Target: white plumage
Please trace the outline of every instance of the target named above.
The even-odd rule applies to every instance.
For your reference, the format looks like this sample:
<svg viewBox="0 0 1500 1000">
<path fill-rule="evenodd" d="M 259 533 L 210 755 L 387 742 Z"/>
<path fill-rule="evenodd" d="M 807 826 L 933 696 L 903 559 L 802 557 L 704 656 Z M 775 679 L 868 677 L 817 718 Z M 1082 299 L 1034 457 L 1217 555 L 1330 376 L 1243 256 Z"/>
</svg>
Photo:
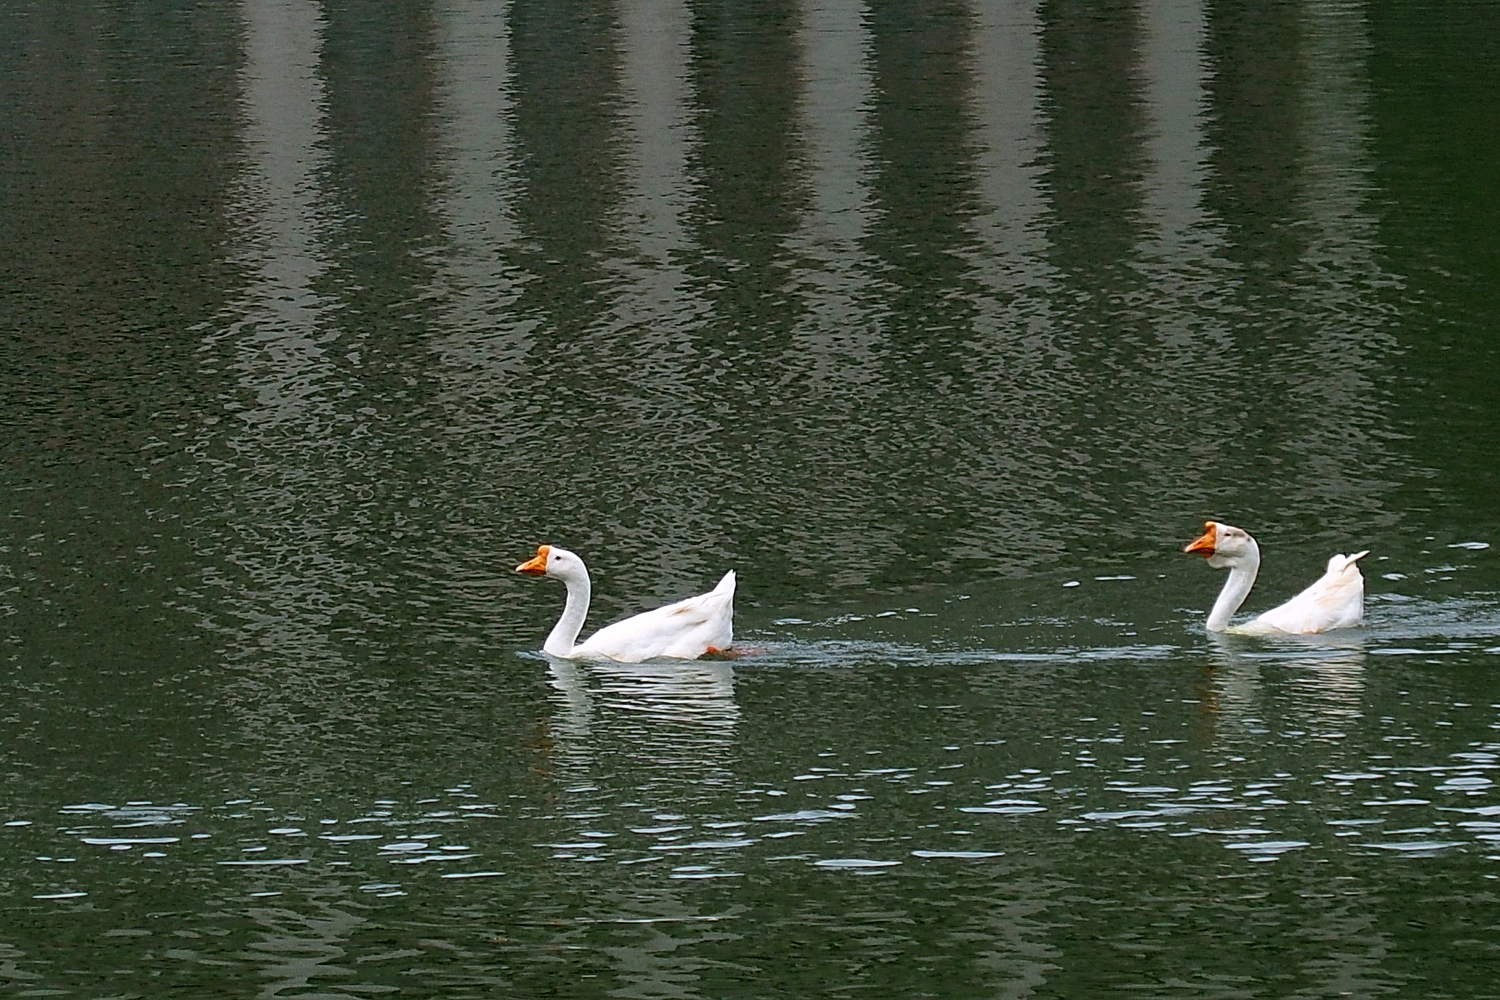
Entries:
<svg viewBox="0 0 1500 1000">
<path fill-rule="evenodd" d="M 662 657 L 694 660 L 706 654 L 727 652 L 732 644 L 733 599 L 736 579 L 733 570 L 727 573 L 712 591 L 634 616 L 601 628 L 582 644 L 574 645 L 586 617 L 591 595 L 591 583 L 585 563 L 573 552 L 556 546 L 541 545 L 534 558 L 516 567 L 518 572 L 561 579 L 568 590 L 563 614 L 543 645 L 544 653 L 568 659 L 589 658 L 633 662 Z"/>
<path fill-rule="evenodd" d="M 1212 521 L 1205 522 L 1205 533 L 1184 548 L 1184 552 L 1200 552 L 1206 556 L 1210 566 L 1229 569 L 1229 576 L 1208 617 L 1205 627 L 1210 631 L 1242 634 L 1315 633 L 1357 625 L 1362 621 L 1364 581 L 1356 562 L 1369 553 L 1365 550 L 1352 555 L 1336 554 L 1329 559 L 1324 575 L 1289 601 L 1243 624 L 1231 627 L 1228 622 L 1249 593 L 1257 576 L 1260 560 L 1258 544 L 1244 529 Z"/>
</svg>

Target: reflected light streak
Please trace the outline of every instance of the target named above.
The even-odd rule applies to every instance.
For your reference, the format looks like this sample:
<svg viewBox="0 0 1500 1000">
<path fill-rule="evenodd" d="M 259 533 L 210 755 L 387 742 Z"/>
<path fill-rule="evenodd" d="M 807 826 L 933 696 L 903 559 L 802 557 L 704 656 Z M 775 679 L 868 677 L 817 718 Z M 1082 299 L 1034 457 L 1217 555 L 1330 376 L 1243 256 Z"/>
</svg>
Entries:
<svg viewBox="0 0 1500 1000">
<path fill-rule="evenodd" d="M 518 232 L 508 196 L 516 188 L 512 157 L 512 78 L 510 64 L 509 5 L 473 0 L 448 0 L 437 11 L 440 33 L 438 40 L 440 85 L 437 89 L 435 112 L 448 183 L 441 193 L 440 211 L 447 221 L 453 251 L 443 257 L 443 265 L 457 291 L 473 293 L 477 300 L 471 308 L 477 312 L 492 293 L 493 276 L 500 264 L 496 250 L 514 244 Z"/>
<path fill-rule="evenodd" d="M 508 319 L 524 284 L 505 256 L 519 243 L 519 227 L 513 211 L 520 181 L 514 160 L 514 81 L 511 46 L 510 5 L 474 0 L 449 0 L 438 8 L 437 75 L 434 116 L 446 183 L 435 186 L 436 216 L 445 220 L 449 247 L 433 258 L 447 319 L 435 332 L 433 347 L 445 364 L 437 369 L 455 411 L 447 423 L 461 436 L 493 429 L 483 424 L 490 418 L 467 411 L 505 394 L 516 378 L 522 377 L 525 361 L 534 345 L 530 325 Z"/>
<path fill-rule="evenodd" d="M 806 259 L 797 276 L 804 290 L 803 306 L 809 314 L 793 334 L 787 364 L 808 370 L 817 383 L 835 393 L 839 384 L 855 389 L 874 377 L 865 370 L 882 349 L 867 300 L 872 282 L 866 272 L 872 257 L 861 248 L 871 223 L 871 116 L 874 88 L 871 60 L 873 43 L 863 0 L 809 0 L 803 5 L 797 38 L 802 86 L 798 108 L 803 171 L 809 203 L 791 240 L 794 251 Z"/>
<path fill-rule="evenodd" d="M 1205 52 L 1207 21 L 1203 0 L 1145 0 L 1141 10 L 1141 63 L 1143 98 L 1146 106 L 1145 167 L 1141 213 L 1143 225 L 1136 251 L 1156 290 L 1158 335 L 1175 370 L 1191 367 L 1201 355 L 1204 338 L 1219 346 L 1233 342 L 1220 313 L 1210 304 L 1234 299 L 1238 275 L 1219 254 L 1224 242 L 1222 227 L 1204 208 L 1203 199 L 1209 178 L 1207 128 L 1209 66 Z"/>
<path fill-rule="evenodd" d="M 1222 257 L 1223 227 L 1204 207 L 1205 188 L 1210 178 L 1207 127 L 1210 67 L 1205 51 L 1208 23 L 1203 0 L 1143 0 L 1140 11 L 1140 73 L 1145 125 L 1140 233 L 1136 243 L 1137 265 L 1152 283 L 1152 326 L 1163 349 L 1146 364 L 1157 369 L 1164 400 L 1176 396 L 1183 371 L 1192 371 L 1206 353 L 1235 343 L 1220 303 L 1234 301 L 1239 285 L 1239 273 Z M 1157 442 L 1142 443 L 1165 468 L 1180 460 L 1179 446 Z M 1211 394 L 1204 406 L 1215 410 L 1219 401 Z"/>
<path fill-rule="evenodd" d="M 622 89 L 625 100 L 624 129 L 630 145 L 624 158 L 630 178 L 630 194 L 623 210 L 625 225 L 641 252 L 657 264 L 666 264 L 690 250 L 682 220 L 697 188 L 686 167 L 697 135 L 689 120 L 690 89 L 687 77 L 691 19 L 684 0 L 646 0 L 622 3 L 618 9 Z"/>
<path fill-rule="evenodd" d="M 684 220 L 700 196 L 701 180 L 690 169 L 701 140 L 696 124 L 698 95 L 690 77 L 692 13 L 686 0 L 648 0 L 617 4 L 614 36 L 619 72 L 617 134 L 623 142 L 618 163 L 624 183 L 622 203 L 615 209 L 620 237 L 605 266 L 615 275 L 604 312 L 589 324 L 588 349 L 616 362 L 608 377 L 592 387 L 601 410 L 626 423 L 639 419 L 650 431 L 615 439 L 600 459 L 607 470 L 598 481 L 627 482 L 639 479 L 645 469 L 668 469 L 680 476 L 679 454 L 662 452 L 661 442 L 672 441 L 686 453 L 700 454 L 722 427 L 717 405 L 704 390 L 703 361 L 721 348 L 702 331 L 711 309 L 689 270 L 704 254 Z M 726 546 L 724 527 L 695 507 L 696 500 L 665 488 L 642 500 L 649 526 L 637 523 L 635 534 L 643 541 L 654 533 L 664 576 L 689 575 L 698 555 L 673 544 L 673 533 L 700 516 L 705 522 L 692 533 L 694 543 L 722 551 Z"/>
<path fill-rule="evenodd" d="M 970 92 L 979 212 L 969 221 L 976 241 L 969 253 L 971 278 L 980 286 L 973 318 L 975 349 L 965 365 L 970 375 L 988 387 L 997 410 L 1005 413 L 1006 447 L 977 449 L 968 461 L 979 474 L 971 480 L 996 495 L 990 524 L 957 539 L 973 553 L 994 551 L 999 537 L 1039 540 L 1054 537 L 1044 521 L 1055 514 L 1034 498 L 1016 499 L 1032 488 L 1031 482 L 1016 483 L 1010 462 L 1043 463 L 1061 415 L 1070 407 L 1070 389 L 1054 375 L 1070 364 L 1068 339 L 1059 337 L 1051 297 L 1054 270 L 1047 258 L 1052 208 L 1042 186 L 1045 113 L 1041 52 L 1042 20 L 1039 0 L 976 0 L 969 13 L 973 83 Z"/>
<path fill-rule="evenodd" d="M 261 928 L 261 937 L 246 948 L 245 957 L 253 964 L 261 965 L 260 974 L 269 981 L 259 995 L 269 997 L 290 995 L 308 996 L 316 977 L 321 984 L 336 978 L 342 987 L 360 991 L 359 978 L 345 962 L 356 949 L 350 939 L 369 924 L 367 920 L 331 902 L 346 894 L 342 887 L 314 891 L 309 913 L 300 913 L 289 907 L 251 907 L 246 912 L 250 920 Z M 375 983 L 365 983 L 363 988 L 375 993 L 383 988 Z"/>
<path fill-rule="evenodd" d="M 320 202 L 319 177 L 326 164 L 326 96 L 318 69 L 324 24 L 319 6 L 287 0 L 249 0 L 243 5 L 245 58 L 241 75 L 245 115 L 244 140 L 249 155 L 241 200 L 233 215 L 246 220 L 243 257 L 252 265 L 252 276 L 235 310 L 242 319 L 230 327 L 231 336 L 250 329 L 253 338 L 241 346 L 240 370 L 247 387 L 253 389 L 261 407 L 243 416 L 255 422 L 305 418 L 307 407 L 325 373 L 323 351 L 313 333 L 322 305 L 313 283 L 326 269 L 317 224 Z"/>
<path fill-rule="evenodd" d="M 1316 333 L 1307 341 L 1306 378 L 1292 390 L 1293 398 L 1309 411 L 1304 430 L 1292 446 L 1316 472 L 1316 489 L 1360 506 L 1360 516 L 1388 520 L 1394 515 L 1379 511 L 1379 496 L 1393 484 L 1377 479 L 1382 462 L 1371 461 L 1384 451 L 1374 410 L 1380 403 L 1372 388 L 1383 354 L 1396 345 L 1387 329 L 1381 288 L 1394 282 L 1377 261 L 1378 227 L 1367 205 L 1372 192 L 1370 142 L 1369 27 L 1362 2 L 1329 4 L 1308 2 L 1302 12 L 1305 84 L 1301 88 L 1300 217 L 1310 220 L 1311 236 L 1301 256 L 1290 295 L 1302 301 L 1302 313 Z"/>
<path fill-rule="evenodd" d="M 208 355 L 221 350 L 240 387 L 257 404 L 238 411 L 222 443 L 235 458 L 219 464 L 210 480 L 221 508 L 205 533 L 203 581 L 218 596 L 205 613 L 205 626 L 226 634 L 228 664 L 241 668 L 222 681 L 222 698 L 247 732 L 284 734 L 272 757 L 305 735 L 309 724 L 298 712 L 307 703 L 330 707 L 310 664 L 343 662 L 325 627 L 365 569 L 330 551 L 330 531 L 323 516 L 347 496 L 330 454 L 346 448 L 347 421 L 335 405 L 342 381 L 338 364 L 326 348 L 339 331 L 318 331 L 331 304 L 317 289 L 333 239 L 321 210 L 329 199 L 323 175 L 329 166 L 327 100 L 320 64 L 326 28 L 321 6 L 289 0 L 247 0 L 244 4 L 243 141 L 247 154 L 239 198 L 229 216 L 241 221 L 239 258 L 248 265 L 246 281 L 226 309 L 232 319 L 224 331 L 205 338 Z M 290 751 L 283 760 L 302 761 Z"/>
<path fill-rule="evenodd" d="M 1208 69 L 1204 53 L 1207 20 L 1202 0 L 1145 0 L 1142 7 L 1141 60 L 1148 129 L 1145 139 L 1147 164 L 1141 212 L 1157 244 L 1155 251 L 1165 257 L 1181 254 L 1187 243 L 1201 241 L 1206 217 L 1201 205 L 1207 173 L 1207 148 L 1204 135 Z M 1201 247 L 1192 257 L 1202 256 Z"/>
<path fill-rule="evenodd" d="M 693 96 L 687 77 L 690 18 L 684 0 L 651 0 L 645 3 L 622 3 L 618 10 L 622 108 L 621 130 L 629 145 L 621 159 L 627 178 L 625 203 L 620 208 L 622 232 L 641 259 L 613 261 L 625 274 L 606 320 L 611 335 L 627 334 L 633 342 L 639 371 L 652 373 L 644 381 L 661 389 L 657 406 L 695 410 L 692 397 L 678 390 L 692 381 L 684 376 L 684 357 L 693 354 L 689 326 L 705 309 L 690 288 L 684 263 L 697 254 L 682 222 L 697 186 L 687 167 L 697 136 L 690 122 L 689 106 Z"/>
<path fill-rule="evenodd" d="M 806 237 L 815 245 L 826 244 L 847 254 L 868 232 L 870 209 L 870 117 L 874 86 L 871 65 L 871 40 L 863 0 L 810 0 L 804 6 L 797 44 L 801 53 L 803 87 L 801 101 L 802 133 L 812 205 L 803 223 Z"/>
<path fill-rule="evenodd" d="M 1041 25 L 1038 0 L 999 0 L 995 2 L 976 2 L 973 10 L 974 108 L 978 144 L 979 194 L 985 211 L 972 222 L 990 258 L 979 277 L 997 287 L 1040 284 L 1046 274 L 1048 204 L 1040 187 L 1042 140 Z"/>
</svg>

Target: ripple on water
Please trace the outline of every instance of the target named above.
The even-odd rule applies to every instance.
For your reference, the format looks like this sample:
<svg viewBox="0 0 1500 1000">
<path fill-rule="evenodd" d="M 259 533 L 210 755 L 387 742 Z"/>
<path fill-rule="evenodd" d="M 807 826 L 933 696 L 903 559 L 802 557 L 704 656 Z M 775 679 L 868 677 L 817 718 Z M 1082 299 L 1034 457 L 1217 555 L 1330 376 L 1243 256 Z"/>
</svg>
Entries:
<svg viewBox="0 0 1500 1000">
<path fill-rule="evenodd" d="M 1367 843 L 1366 847 L 1397 853 L 1406 857 L 1431 857 L 1448 849 L 1466 846 L 1464 841 L 1439 841 L 1423 840 L 1413 841 L 1378 843 Z"/>
<path fill-rule="evenodd" d="M 1115 720 L 1092 706 L 1081 726 L 1056 731 L 1046 743 L 995 739 L 997 726 L 976 723 L 961 693 L 932 699 L 921 748 L 896 742 L 817 752 L 762 770 L 755 788 L 735 783 L 732 769 L 689 772 L 720 784 L 723 795 L 659 796 L 664 772 L 653 756 L 640 766 L 638 782 L 620 780 L 617 760 L 599 749 L 606 734 L 635 751 L 636 723 L 609 729 L 616 716 L 602 711 L 553 749 L 554 759 L 586 762 L 554 776 L 547 805 L 473 800 L 465 790 L 421 800 L 377 799 L 350 814 L 304 816 L 244 798 L 215 806 L 84 803 L 63 808 L 61 834 L 103 857 L 116 848 L 158 847 L 184 862 L 250 870 L 351 865 L 374 895 L 414 892 L 437 879 L 494 879 L 515 867 L 499 853 L 522 855 L 529 867 L 600 865 L 646 880 L 731 881 L 777 861 L 848 873 L 880 873 L 906 863 L 912 872 L 1022 855 L 1017 843 L 1062 850 L 1109 829 L 1169 846 L 1194 837 L 1254 865 L 1311 850 L 1416 861 L 1442 857 L 1472 846 L 1492 852 L 1500 840 L 1500 805 L 1491 805 L 1500 744 L 1471 742 L 1435 760 L 1423 745 L 1404 745 L 1385 754 L 1309 749 L 1311 734 L 1329 731 L 1294 715 L 1308 710 L 1300 700 L 1267 705 L 1273 689 L 1263 685 L 1255 702 L 1213 701 L 1202 690 Z M 1270 768 L 1256 763 L 1256 754 L 1272 746 L 1296 751 Z M 92 886 L 60 880 L 37 886 L 37 892 L 85 892 Z M 873 856 L 851 846 L 853 838 L 870 844 L 876 834 L 890 845 Z M 1193 763 L 1224 768 L 1205 777 L 1186 768 Z M 1293 773 L 1300 754 L 1317 763 L 1304 774 Z M 716 695 L 708 707 L 717 719 L 727 718 Z M 526 839 L 505 839 L 523 821 Z M 1208 683 L 1239 682 L 1220 671 Z M 783 855 L 790 837 L 802 851 Z"/>
<path fill-rule="evenodd" d="M 696 881 L 744 877 L 742 872 L 716 870 L 706 866 L 694 866 L 683 866 L 672 869 L 669 878 L 676 880 L 691 880 Z"/>
<path fill-rule="evenodd" d="M 968 806 L 960 807 L 960 811 L 965 813 L 978 814 L 1022 815 L 1047 811 L 1046 807 L 1033 800 L 997 799 L 978 806 Z"/>
<path fill-rule="evenodd" d="M 1264 841 L 1227 843 L 1223 845 L 1226 849 L 1242 852 L 1247 861 L 1257 863 L 1275 861 L 1288 852 L 1312 846 L 1308 841 L 1287 840 L 1283 841 Z"/>
<path fill-rule="evenodd" d="M 930 850 L 914 850 L 910 852 L 912 856 L 925 859 L 981 860 L 1002 857 L 1006 853 L 1002 851 L 952 851 Z"/>
</svg>

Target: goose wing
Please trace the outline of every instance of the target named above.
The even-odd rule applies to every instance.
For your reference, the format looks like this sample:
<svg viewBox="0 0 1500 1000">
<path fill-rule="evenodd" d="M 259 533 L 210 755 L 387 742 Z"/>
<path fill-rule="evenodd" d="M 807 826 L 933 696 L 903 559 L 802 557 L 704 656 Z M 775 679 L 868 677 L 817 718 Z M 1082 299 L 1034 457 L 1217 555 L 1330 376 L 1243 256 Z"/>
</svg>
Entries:
<svg viewBox="0 0 1500 1000">
<path fill-rule="evenodd" d="M 709 652 L 726 651 L 732 644 L 733 599 L 736 579 L 734 571 L 729 571 L 712 591 L 642 613 L 604 627 L 575 649 L 575 656 L 602 657 L 623 662 L 635 662 L 660 657 L 695 659 Z"/>
<path fill-rule="evenodd" d="M 1310 634 L 1357 625 L 1361 622 L 1363 613 L 1364 580 L 1357 563 L 1368 553 L 1367 549 L 1352 555 L 1336 554 L 1329 559 L 1325 573 L 1306 589 L 1285 603 L 1259 616 L 1246 626 L 1247 631 L 1276 631 L 1288 633 Z"/>
</svg>

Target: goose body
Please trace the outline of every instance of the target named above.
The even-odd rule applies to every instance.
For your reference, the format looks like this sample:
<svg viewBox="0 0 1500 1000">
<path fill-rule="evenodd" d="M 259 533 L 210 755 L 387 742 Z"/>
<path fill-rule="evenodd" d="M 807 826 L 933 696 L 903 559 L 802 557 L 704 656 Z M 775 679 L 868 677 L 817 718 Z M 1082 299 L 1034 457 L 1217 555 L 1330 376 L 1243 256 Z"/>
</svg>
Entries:
<svg viewBox="0 0 1500 1000">
<path fill-rule="evenodd" d="M 660 657 L 690 659 L 728 650 L 732 643 L 733 599 L 736 579 L 733 570 L 727 573 L 712 591 L 627 618 L 600 629 L 583 643 L 574 645 L 585 621 L 591 595 L 590 577 L 582 559 L 571 551 L 550 545 L 541 545 L 534 558 L 516 567 L 518 572 L 561 579 L 568 591 L 563 614 L 543 645 L 543 652 L 566 659 L 604 659 L 631 663 Z"/>
<path fill-rule="evenodd" d="M 1206 621 L 1208 631 L 1244 634 L 1309 634 L 1359 625 L 1363 614 L 1364 579 L 1356 563 L 1369 552 L 1362 551 L 1352 555 L 1336 554 L 1329 558 L 1324 575 L 1289 601 L 1241 625 L 1229 626 L 1230 619 L 1246 598 L 1255 581 L 1260 563 L 1258 544 L 1244 529 L 1212 521 L 1205 522 L 1205 533 L 1185 547 L 1184 551 L 1203 553 L 1211 567 L 1229 569 L 1229 576 Z"/>
</svg>

